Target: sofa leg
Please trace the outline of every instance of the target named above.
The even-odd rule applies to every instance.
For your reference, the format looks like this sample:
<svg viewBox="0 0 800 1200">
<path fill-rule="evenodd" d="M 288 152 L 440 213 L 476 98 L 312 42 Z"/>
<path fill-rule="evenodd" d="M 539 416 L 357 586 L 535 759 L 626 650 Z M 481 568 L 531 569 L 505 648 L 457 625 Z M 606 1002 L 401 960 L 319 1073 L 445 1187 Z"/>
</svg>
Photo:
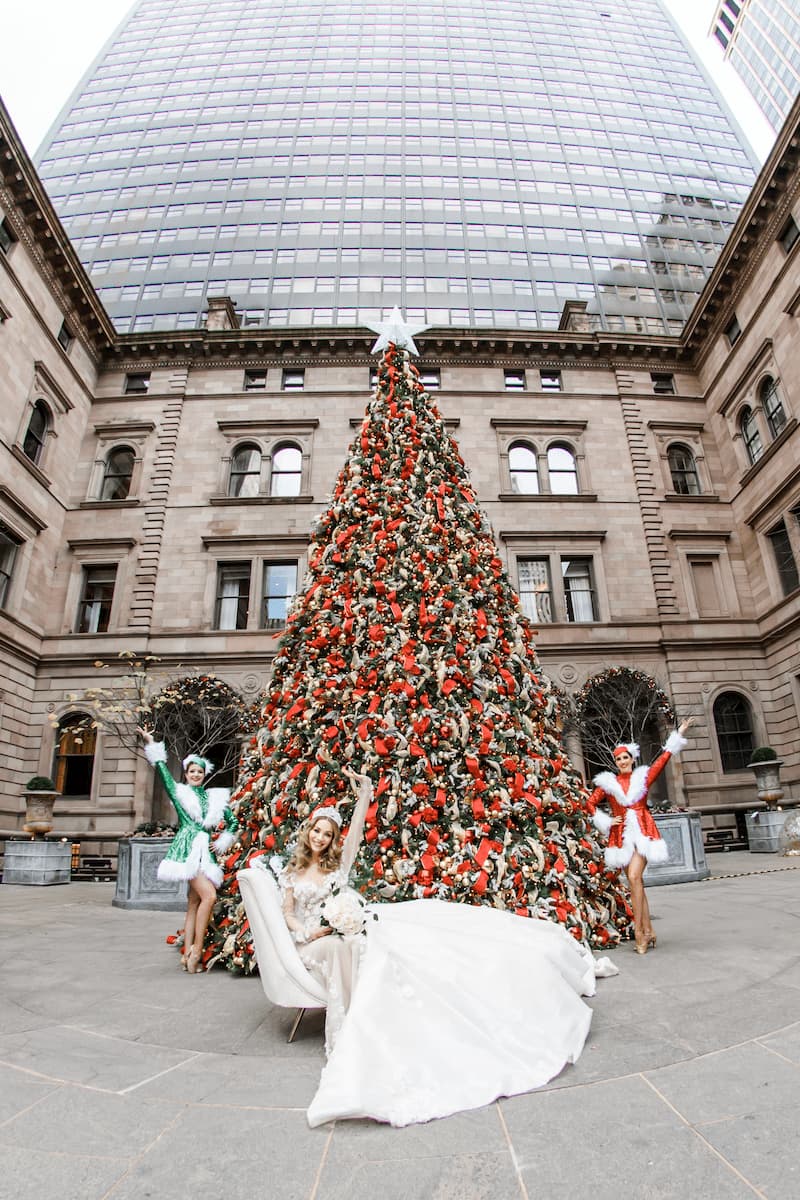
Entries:
<svg viewBox="0 0 800 1200">
<path fill-rule="evenodd" d="M 287 1042 L 292 1043 L 295 1038 L 301 1022 L 306 1010 L 305 1008 L 299 1008 L 297 1012 L 288 1037 Z"/>
</svg>

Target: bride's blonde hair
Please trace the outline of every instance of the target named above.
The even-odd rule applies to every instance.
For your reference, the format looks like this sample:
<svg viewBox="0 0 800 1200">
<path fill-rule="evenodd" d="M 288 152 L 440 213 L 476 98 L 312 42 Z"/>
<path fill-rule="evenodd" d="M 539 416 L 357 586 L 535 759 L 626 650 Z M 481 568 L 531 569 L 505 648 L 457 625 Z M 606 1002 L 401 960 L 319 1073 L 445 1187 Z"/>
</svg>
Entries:
<svg viewBox="0 0 800 1200">
<path fill-rule="evenodd" d="M 342 853 L 342 837 L 340 828 L 329 818 L 320 813 L 316 818 L 304 822 L 300 829 L 295 849 L 286 866 L 287 873 L 295 873 L 304 871 L 311 863 L 313 858 L 310 842 L 310 831 L 319 820 L 326 820 L 330 826 L 333 835 L 329 844 L 320 857 L 319 863 L 322 870 L 326 873 L 336 871 L 340 865 Z"/>
</svg>

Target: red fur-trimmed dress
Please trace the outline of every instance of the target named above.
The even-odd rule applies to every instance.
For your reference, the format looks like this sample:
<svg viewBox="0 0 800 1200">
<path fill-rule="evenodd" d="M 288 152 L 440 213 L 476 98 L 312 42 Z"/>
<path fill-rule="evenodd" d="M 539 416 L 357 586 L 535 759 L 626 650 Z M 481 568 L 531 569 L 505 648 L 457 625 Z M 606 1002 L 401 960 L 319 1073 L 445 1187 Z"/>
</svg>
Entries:
<svg viewBox="0 0 800 1200">
<path fill-rule="evenodd" d="M 627 867 L 636 851 L 650 863 L 666 863 L 669 857 L 667 845 L 661 836 L 647 803 L 648 791 L 671 757 L 677 756 L 688 741 L 674 730 L 669 736 L 662 752 L 650 767 L 640 766 L 626 776 L 601 771 L 594 779 L 595 789 L 589 798 L 588 807 L 595 827 L 609 839 L 605 854 L 605 865 L 613 869 Z M 610 804 L 611 817 L 596 806 L 604 799 Z M 612 824 L 612 817 L 624 818 L 618 824 Z"/>
</svg>

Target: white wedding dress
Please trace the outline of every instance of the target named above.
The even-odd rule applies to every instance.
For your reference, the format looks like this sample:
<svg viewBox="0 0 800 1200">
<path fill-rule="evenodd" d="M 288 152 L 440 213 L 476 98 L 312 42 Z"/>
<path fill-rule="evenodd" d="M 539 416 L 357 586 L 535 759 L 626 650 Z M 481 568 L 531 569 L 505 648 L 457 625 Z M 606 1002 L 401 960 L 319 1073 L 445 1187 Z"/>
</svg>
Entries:
<svg viewBox="0 0 800 1200">
<path fill-rule="evenodd" d="M 359 954 L 346 953 L 341 938 L 326 937 L 310 944 L 331 957 L 324 963 L 316 963 L 299 947 L 307 966 L 332 988 L 325 1036 L 329 1055 L 307 1117 L 311 1127 L 336 1119 L 366 1117 L 401 1126 L 450 1115 L 541 1086 L 580 1056 L 593 1015 L 580 996 L 594 994 L 596 976 L 618 973 L 608 959 L 597 960 L 559 925 L 489 908 L 430 900 L 370 905 L 366 937 L 359 937 Z M 361 787 L 336 884 L 345 883 L 359 843 L 371 787 Z M 309 928 L 319 921 L 319 911 L 329 886 L 316 898 L 299 890 L 294 899 Z M 357 964 L 357 977 L 346 1012 L 342 1004 L 340 958 Z"/>
</svg>

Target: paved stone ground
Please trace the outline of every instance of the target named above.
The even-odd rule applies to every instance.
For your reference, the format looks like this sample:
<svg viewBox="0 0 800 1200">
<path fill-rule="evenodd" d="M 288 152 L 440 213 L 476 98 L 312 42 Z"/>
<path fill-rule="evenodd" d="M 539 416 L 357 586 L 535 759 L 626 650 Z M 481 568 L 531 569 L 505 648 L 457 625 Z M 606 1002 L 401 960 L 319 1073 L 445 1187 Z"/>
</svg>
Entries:
<svg viewBox="0 0 800 1200">
<path fill-rule="evenodd" d="M 175 952 L 163 942 L 177 921 L 173 915 L 112 909 L 113 884 L 79 884 L 48 888 L 0 886 L 0 1196 L 23 1200 L 57 1195 L 62 1200 L 188 1200 L 377 1200 L 575 1200 L 767 1197 L 771 1200 L 796 1200 L 800 1193 L 798 1106 L 800 1091 L 800 860 L 734 853 L 713 855 L 711 881 L 649 890 L 660 946 L 642 959 L 627 946 L 614 953 L 621 975 L 600 983 L 589 1041 L 580 1062 L 540 1091 L 427 1125 L 396 1130 L 370 1122 L 348 1122 L 309 1131 L 304 1116 L 322 1065 L 320 1018 L 307 1017 L 297 1043 L 285 1044 L 291 1014 L 268 1005 L 258 981 L 215 972 L 193 978 L 179 971 Z"/>
</svg>

